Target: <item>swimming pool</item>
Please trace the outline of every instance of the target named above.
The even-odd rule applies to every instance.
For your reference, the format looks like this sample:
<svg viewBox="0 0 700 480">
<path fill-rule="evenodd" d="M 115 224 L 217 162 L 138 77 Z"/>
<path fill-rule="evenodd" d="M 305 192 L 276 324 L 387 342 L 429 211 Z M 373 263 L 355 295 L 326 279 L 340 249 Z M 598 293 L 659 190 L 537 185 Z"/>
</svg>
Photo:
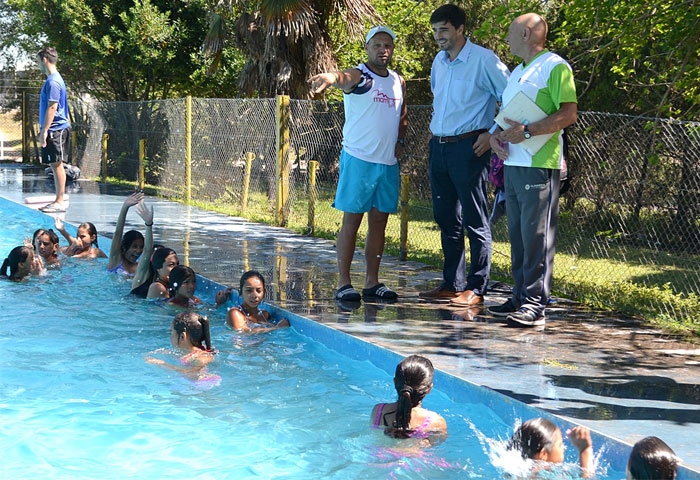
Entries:
<svg viewBox="0 0 700 480">
<path fill-rule="evenodd" d="M 222 377 L 219 382 L 194 383 L 181 375 L 143 362 L 149 351 L 167 357 L 169 324 L 174 312 L 148 302 L 124 298 L 129 285 L 103 272 L 103 262 L 69 262 L 62 270 L 23 285 L 4 281 L 0 295 L 3 305 L 0 337 L 3 353 L 0 362 L 0 407 L 3 419 L 0 442 L 6 455 L 4 472 L 15 478 L 114 478 L 119 477 L 284 478 L 499 478 L 503 471 L 491 465 L 490 454 L 498 450 L 498 439 L 510 436 L 515 419 L 540 415 L 536 410 L 483 388 L 478 388 L 444 374 L 436 374 L 436 389 L 426 398 L 425 406 L 444 414 L 451 430 L 447 441 L 419 456 L 395 456 L 395 442 L 368 428 L 369 412 L 376 402 L 394 400 L 391 374 L 399 356 L 292 314 L 293 328 L 261 336 L 241 336 L 224 327 L 224 310 L 207 312 L 212 320 L 212 340 L 220 352 L 210 371 Z M 51 225 L 49 217 L 0 199 L 0 213 L 5 221 L 0 234 L 0 252 L 4 255 L 37 227 Z M 623 478 L 627 447 L 596 435 L 595 451 L 604 450 L 602 478 Z M 211 300 L 211 290 L 201 281 L 202 298 Z M 108 239 L 100 240 L 103 249 L 108 249 Z M 575 459 L 571 447 L 566 458 Z"/>
</svg>

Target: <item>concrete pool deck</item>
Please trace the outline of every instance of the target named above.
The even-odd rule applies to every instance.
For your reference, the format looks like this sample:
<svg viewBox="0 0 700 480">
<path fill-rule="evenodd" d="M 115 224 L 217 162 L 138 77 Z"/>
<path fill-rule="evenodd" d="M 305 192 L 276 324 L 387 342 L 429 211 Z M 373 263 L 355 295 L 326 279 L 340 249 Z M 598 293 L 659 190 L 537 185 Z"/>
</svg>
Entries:
<svg viewBox="0 0 700 480">
<path fill-rule="evenodd" d="M 333 297 L 337 275 L 334 244 L 330 241 L 301 236 L 284 229 L 269 227 L 155 198 L 147 198 L 155 209 L 155 240 L 176 250 L 182 262 L 188 262 L 198 273 L 223 284 L 237 286 L 241 272 L 254 267 L 265 274 L 273 302 L 283 308 L 404 355 L 418 353 L 429 356 L 439 369 L 630 443 L 650 434 L 663 438 L 684 459 L 684 465 L 700 471 L 700 452 L 697 447 L 700 418 L 700 347 L 641 325 L 640 321 L 597 311 L 561 299 L 548 310 L 547 326 L 541 331 L 508 328 L 503 321 L 488 314 L 484 308 L 456 309 L 444 304 L 419 301 L 417 293 L 440 282 L 441 272 L 433 267 L 386 257 L 382 260 L 381 279 L 401 295 L 399 302 L 391 304 L 338 305 Z M 69 184 L 70 206 L 63 219 L 74 224 L 92 220 L 101 235 L 110 236 L 126 192 L 85 180 Z M 27 196 L 51 194 L 52 184 L 40 171 L 9 166 L 0 169 L 0 195 L 22 204 Z M 499 304 L 507 298 L 509 285 L 496 283 L 485 304 Z M 352 272 L 357 286 L 363 277 L 363 254 L 358 250 Z M 126 229 L 144 227 L 134 211 L 128 214 Z"/>
</svg>

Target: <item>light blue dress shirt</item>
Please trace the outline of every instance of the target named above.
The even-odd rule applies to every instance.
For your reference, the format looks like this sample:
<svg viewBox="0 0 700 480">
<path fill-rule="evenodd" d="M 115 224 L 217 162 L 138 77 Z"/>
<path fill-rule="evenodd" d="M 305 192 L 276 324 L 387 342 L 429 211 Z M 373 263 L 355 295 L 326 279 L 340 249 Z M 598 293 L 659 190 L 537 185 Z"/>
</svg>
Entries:
<svg viewBox="0 0 700 480">
<path fill-rule="evenodd" d="M 500 100 L 509 78 L 509 71 L 505 64 L 490 50 L 472 43 L 468 40 L 454 61 L 450 61 L 447 51 L 438 52 L 433 62 L 431 72 L 431 88 L 434 97 L 433 106 L 433 114 L 430 125 L 431 133 L 436 136 L 452 136 L 480 129 L 489 129 L 494 123 L 497 104 Z"/>
</svg>

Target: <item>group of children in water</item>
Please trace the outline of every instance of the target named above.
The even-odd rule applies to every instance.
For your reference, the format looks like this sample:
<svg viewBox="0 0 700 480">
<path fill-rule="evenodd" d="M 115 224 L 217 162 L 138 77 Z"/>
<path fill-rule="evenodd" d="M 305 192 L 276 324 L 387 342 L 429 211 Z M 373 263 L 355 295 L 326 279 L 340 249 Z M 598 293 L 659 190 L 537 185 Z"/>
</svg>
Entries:
<svg viewBox="0 0 700 480">
<path fill-rule="evenodd" d="M 179 359 L 182 366 L 171 365 L 159 359 L 148 357 L 147 361 L 185 372 L 202 369 L 214 359 L 208 319 L 194 308 L 202 303 L 196 295 L 196 273 L 188 266 L 180 265 L 176 251 L 153 243 L 153 210 L 145 204 L 143 193 L 137 192 L 126 198 L 118 217 L 109 257 L 99 248 L 97 230 L 91 222 L 79 224 L 75 238 L 67 232 L 61 219 L 55 218 L 55 228 L 69 243 L 61 249 L 58 236 L 53 229 L 37 229 L 31 240 L 11 250 L 0 269 L 0 275 L 14 281 L 21 281 L 32 275 L 38 275 L 45 269 L 60 268 L 62 257 L 93 258 L 108 258 L 107 271 L 131 278 L 131 294 L 140 298 L 159 299 L 186 310 L 177 314 L 171 324 L 170 344 L 185 354 Z M 413 438 L 428 444 L 446 437 L 447 425 L 444 417 L 421 406 L 424 398 L 433 388 L 434 367 L 428 358 L 411 354 L 396 366 L 394 384 L 398 397 L 396 402 L 375 404 L 370 417 L 372 427 L 384 430 L 387 435 L 397 438 Z M 535 461 L 537 469 L 546 468 L 547 463 L 562 463 L 564 459 L 564 440 L 561 430 L 553 423 L 543 417 L 525 421 L 515 432 L 508 444 L 508 449 L 518 451 L 523 458 Z M 265 296 L 265 280 L 259 272 L 249 271 L 242 275 L 239 286 L 240 304 L 229 309 L 226 316 L 226 324 L 237 331 L 264 332 L 289 326 L 288 320 L 273 321 L 269 312 L 259 307 Z M 647 437 L 634 444 L 627 466 L 627 479 L 675 479 L 679 460 L 670 447 L 657 437 Z M 566 432 L 569 440 L 578 450 L 583 477 L 594 475 L 593 450 L 589 428 L 578 426 Z M 146 226 L 146 236 L 135 230 L 123 233 L 127 212 L 133 205 Z M 229 288 L 216 293 L 216 306 L 226 303 L 233 289 Z"/>
</svg>

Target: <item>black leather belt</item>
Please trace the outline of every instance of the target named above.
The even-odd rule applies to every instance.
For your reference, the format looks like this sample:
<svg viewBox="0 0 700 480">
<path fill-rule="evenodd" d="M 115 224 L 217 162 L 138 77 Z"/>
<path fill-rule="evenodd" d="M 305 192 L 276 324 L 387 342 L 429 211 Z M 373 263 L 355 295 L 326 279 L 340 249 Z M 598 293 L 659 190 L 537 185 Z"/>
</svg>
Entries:
<svg viewBox="0 0 700 480">
<path fill-rule="evenodd" d="M 487 131 L 487 129 L 480 129 L 453 136 L 432 136 L 436 141 L 441 144 L 448 143 L 454 143 L 459 142 L 468 138 L 479 135 L 482 133 Z"/>
</svg>

